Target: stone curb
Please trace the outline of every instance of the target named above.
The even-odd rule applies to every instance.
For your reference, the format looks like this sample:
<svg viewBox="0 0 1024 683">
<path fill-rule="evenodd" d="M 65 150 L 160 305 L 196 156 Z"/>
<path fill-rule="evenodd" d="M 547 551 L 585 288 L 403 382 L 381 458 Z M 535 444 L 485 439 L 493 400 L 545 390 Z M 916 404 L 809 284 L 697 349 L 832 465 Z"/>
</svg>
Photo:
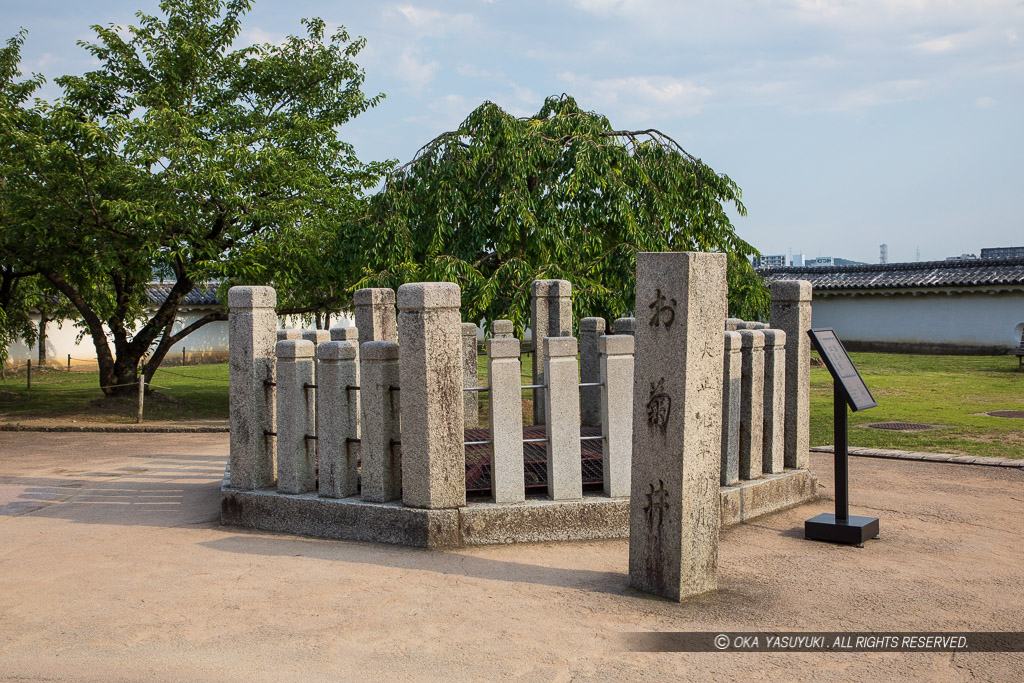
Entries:
<svg viewBox="0 0 1024 683">
<path fill-rule="evenodd" d="M 928 453 L 885 449 L 863 448 L 849 448 L 849 455 L 853 456 L 916 461 L 937 462 L 1024 469 L 1024 460 L 1018 460 L 1005 458 L 981 457 L 951 454 Z M 826 446 L 811 447 L 809 451 L 819 453 L 833 453 L 835 448 L 831 445 Z"/>
<path fill-rule="evenodd" d="M 199 426 L 165 426 L 143 425 L 67 426 L 37 426 L 17 424 L 0 424 L 0 432 L 48 432 L 52 433 L 65 432 L 122 433 L 229 433 L 229 427 Z"/>
</svg>

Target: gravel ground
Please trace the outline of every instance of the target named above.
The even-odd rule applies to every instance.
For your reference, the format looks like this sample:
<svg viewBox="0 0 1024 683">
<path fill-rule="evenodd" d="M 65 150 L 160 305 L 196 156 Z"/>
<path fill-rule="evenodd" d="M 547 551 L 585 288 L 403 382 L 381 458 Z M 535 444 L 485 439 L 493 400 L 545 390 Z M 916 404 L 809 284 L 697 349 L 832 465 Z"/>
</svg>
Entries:
<svg viewBox="0 0 1024 683">
<path fill-rule="evenodd" d="M 881 517 L 881 537 L 858 548 L 803 541 L 802 521 L 831 507 L 831 455 L 812 454 L 812 468 L 822 479 L 823 500 L 730 529 L 721 538 L 718 593 L 677 604 L 642 595 L 627 588 L 628 545 L 623 541 L 498 546 L 443 552 L 361 543 L 333 542 L 219 526 L 219 485 L 227 454 L 227 434 L 87 434 L 0 432 L 0 677 L 17 680 L 243 680 L 400 679 L 661 680 L 1019 680 L 1024 654 L 944 653 L 640 653 L 623 651 L 622 633 L 633 631 L 957 631 L 1024 631 L 1024 550 L 1019 531 L 1024 504 L 1024 470 L 956 464 L 859 458 L 851 459 L 851 512 Z"/>
</svg>

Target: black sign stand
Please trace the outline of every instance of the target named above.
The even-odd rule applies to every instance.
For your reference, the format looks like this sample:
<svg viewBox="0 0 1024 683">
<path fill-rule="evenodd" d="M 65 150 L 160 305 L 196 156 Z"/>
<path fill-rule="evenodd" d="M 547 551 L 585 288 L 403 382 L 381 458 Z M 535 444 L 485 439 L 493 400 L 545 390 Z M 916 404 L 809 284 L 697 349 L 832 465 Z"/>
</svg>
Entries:
<svg viewBox="0 0 1024 683">
<path fill-rule="evenodd" d="M 849 515 L 848 490 L 848 432 L 847 405 L 855 411 L 872 407 L 877 405 L 832 329 L 816 329 L 808 332 L 815 347 L 821 355 L 834 380 L 834 436 L 835 514 L 823 513 L 805 522 L 805 539 L 848 544 L 860 544 L 879 535 L 879 520 L 875 518 Z"/>
</svg>

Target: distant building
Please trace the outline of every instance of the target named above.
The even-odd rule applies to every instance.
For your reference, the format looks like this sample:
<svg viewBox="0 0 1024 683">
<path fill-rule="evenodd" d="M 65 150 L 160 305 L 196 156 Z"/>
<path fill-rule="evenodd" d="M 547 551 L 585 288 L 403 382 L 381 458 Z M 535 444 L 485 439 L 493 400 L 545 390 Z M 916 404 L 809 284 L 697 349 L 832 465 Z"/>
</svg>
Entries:
<svg viewBox="0 0 1024 683">
<path fill-rule="evenodd" d="M 944 260 L 949 261 L 964 261 L 975 260 L 978 258 L 975 254 L 971 254 L 963 253 L 962 255 L 948 257 Z"/>
<path fill-rule="evenodd" d="M 804 267 L 835 266 L 860 265 L 865 265 L 861 262 L 838 257 L 824 256 L 805 259 L 803 263 Z"/>
<path fill-rule="evenodd" d="M 767 255 L 755 256 L 753 259 L 753 264 L 755 268 L 760 267 L 785 267 L 786 263 L 786 256 L 783 254 L 775 254 L 773 255 Z"/>
<path fill-rule="evenodd" d="M 793 255 L 791 259 L 790 265 L 794 267 L 803 267 L 805 264 L 804 256 L 801 252 Z"/>
<path fill-rule="evenodd" d="M 980 251 L 980 258 L 985 259 L 1023 258 L 1024 258 L 1024 247 L 1000 247 L 996 248 L 982 248 Z"/>
<path fill-rule="evenodd" d="M 813 287 L 812 322 L 814 328 L 833 328 L 849 350 L 909 353 L 992 355 L 1012 353 L 1019 347 L 1024 329 L 1024 258 L 1012 259 L 964 259 L 924 262 L 869 265 L 774 268 L 758 270 L 766 280 L 797 279 L 810 281 Z"/>
</svg>

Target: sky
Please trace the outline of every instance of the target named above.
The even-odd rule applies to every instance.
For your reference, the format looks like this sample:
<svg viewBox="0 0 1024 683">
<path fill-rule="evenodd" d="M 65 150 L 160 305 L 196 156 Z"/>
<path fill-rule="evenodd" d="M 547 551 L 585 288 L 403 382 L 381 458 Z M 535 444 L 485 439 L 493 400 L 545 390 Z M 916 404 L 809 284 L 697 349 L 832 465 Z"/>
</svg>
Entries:
<svg viewBox="0 0 1024 683">
<path fill-rule="evenodd" d="M 302 32 L 301 18 L 317 16 L 368 41 L 356 61 L 365 69 L 367 94 L 386 93 L 384 102 L 341 129 L 362 160 L 408 160 L 438 133 L 453 129 L 485 99 L 520 117 L 536 113 L 546 96 L 569 93 L 585 108 L 602 113 L 619 129 L 656 128 L 741 186 L 748 216 L 733 218 L 738 234 L 766 254 L 799 253 L 878 263 L 880 244 L 888 244 L 889 262 L 941 259 L 994 246 L 1024 246 L 1024 132 L 1024 0 L 547 0 L 479 0 L 383 2 L 255 1 L 237 45 L 280 41 L 286 34 Z M 43 73 L 51 82 L 40 93 L 48 100 L 59 96 L 54 77 L 94 69 L 96 63 L 76 42 L 94 37 L 89 25 L 131 24 L 136 11 L 159 12 L 155 0 L 87 2 L 0 0 L 4 40 L 23 26 L 29 33 L 23 52 L 22 71 Z"/>
</svg>

